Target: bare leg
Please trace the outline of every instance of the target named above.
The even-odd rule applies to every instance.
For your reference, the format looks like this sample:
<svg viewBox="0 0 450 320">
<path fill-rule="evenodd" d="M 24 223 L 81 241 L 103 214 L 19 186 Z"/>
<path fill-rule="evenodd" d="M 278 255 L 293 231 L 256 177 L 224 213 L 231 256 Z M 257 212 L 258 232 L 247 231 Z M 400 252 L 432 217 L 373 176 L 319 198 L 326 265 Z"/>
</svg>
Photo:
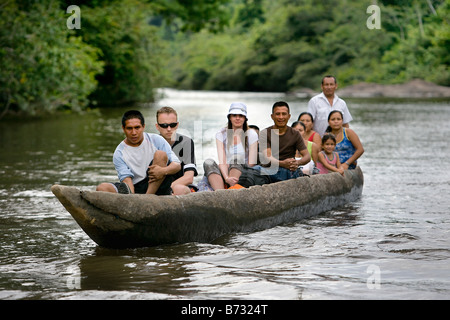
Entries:
<svg viewBox="0 0 450 320">
<path fill-rule="evenodd" d="M 96 191 L 101 191 L 106 192 L 117 193 L 117 191 L 115 187 L 110 183 L 101 183 L 101 184 L 97 186 Z"/>
<path fill-rule="evenodd" d="M 189 187 L 179 184 L 175 184 L 177 185 L 172 185 L 173 196 L 174 195 L 182 195 L 191 193 L 191 189 L 190 191 Z"/>
<path fill-rule="evenodd" d="M 165 167 L 167 166 L 168 158 L 167 154 L 163 151 L 157 150 L 159 151 L 156 151 L 154 156 L 152 165 L 157 165 L 161 167 Z M 165 178 L 165 177 L 162 179 L 156 180 L 149 182 L 149 185 L 146 193 L 149 194 L 156 194 L 156 193 L 161 185 Z"/>
<path fill-rule="evenodd" d="M 208 181 L 211 186 L 214 190 L 223 189 L 225 189 L 225 185 L 222 176 L 215 173 L 211 173 L 208 177 Z"/>
<path fill-rule="evenodd" d="M 239 180 L 240 175 L 241 177 L 242 172 L 237 169 L 233 168 L 229 171 L 229 176 L 232 177 L 238 178 L 236 179 Z"/>
</svg>

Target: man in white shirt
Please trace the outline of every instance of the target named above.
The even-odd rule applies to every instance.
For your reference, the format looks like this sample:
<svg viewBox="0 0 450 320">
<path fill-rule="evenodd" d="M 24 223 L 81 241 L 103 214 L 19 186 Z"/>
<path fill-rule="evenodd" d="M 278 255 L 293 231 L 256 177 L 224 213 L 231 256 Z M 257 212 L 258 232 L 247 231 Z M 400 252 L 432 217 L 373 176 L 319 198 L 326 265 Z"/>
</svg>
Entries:
<svg viewBox="0 0 450 320">
<path fill-rule="evenodd" d="M 353 119 L 344 100 L 338 97 L 335 93 L 338 87 L 336 79 L 334 76 L 328 75 L 322 79 L 321 89 L 322 87 L 322 93 L 315 96 L 309 101 L 307 111 L 312 114 L 314 121 L 314 125 L 313 130 L 318 132 L 322 137 L 328 125 L 328 115 L 333 110 L 340 110 L 343 114 L 343 119 L 344 127 L 349 127 L 349 122 L 353 120 Z"/>
<path fill-rule="evenodd" d="M 140 112 L 135 110 L 130 110 L 125 113 L 122 118 L 122 128 L 126 137 L 117 147 L 113 156 L 113 162 L 115 166 L 120 183 L 102 183 L 97 187 L 97 191 L 101 191 L 117 193 L 131 193 L 148 194 L 167 195 L 171 194 L 170 185 L 172 181 L 172 175 L 178 172 L 181 168 L 180 161 L 172 150 L 169 144 L 159 135 L 144 132 L 145 126 L 144 118 Z M 158 171 L 154 172 L 156 167 L 158 167 Z"/>
</svg>

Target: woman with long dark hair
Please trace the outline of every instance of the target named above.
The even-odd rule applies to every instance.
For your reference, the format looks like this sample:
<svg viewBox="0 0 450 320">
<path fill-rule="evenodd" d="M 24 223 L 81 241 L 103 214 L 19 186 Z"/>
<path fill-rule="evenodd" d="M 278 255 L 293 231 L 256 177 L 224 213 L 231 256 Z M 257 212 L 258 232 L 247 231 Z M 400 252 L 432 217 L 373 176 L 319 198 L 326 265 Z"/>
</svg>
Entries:
<svg viewBox="0 0 450 320">
<path fill-rule="evenodd" d="M 227 126 L 221 129 L 216 135 L 216 142 L 219 164 L 212 159 L 207 159 L 204 163 L 205 174 L 211 187 L 215 190 L 233 186 L 238 183 L 240 177 L 245 166 L 252 167 L 257 164 L 258 140 L 258 136 L 255 130 L 248 129 L 247 108 L 245 104 L 239 102 L 231 104 L 227 117 L 228 121 Z"/>
<path fill-rule="evenodd" d="M 357 134 L 351 129 L 343 127 L 343 115 L 341 111 L 337 110 L 330 111 L 328 118 L 328 123 L 329 125 L 326 131 L 332 133 L 336 138 L 336 146 L 335 151 L 339 154 L 339 158 L 344 169 L 356 169 L 357 161 L 365 151 L 360 140 Z"/>
<path fill-rule="evenodd" d="M 314 124 L 314 120 L 312 114 L 308 112 L 303 112 L 298 116 L 298 121 L 302 122 L 305 126 L 305 131 L 303 137 L 308 141 L 314 142 L 316 144 L 320 146 L 321 142 L 321 138 L 319 134 L 315 131 L 313 130 Z"/>
</svg>

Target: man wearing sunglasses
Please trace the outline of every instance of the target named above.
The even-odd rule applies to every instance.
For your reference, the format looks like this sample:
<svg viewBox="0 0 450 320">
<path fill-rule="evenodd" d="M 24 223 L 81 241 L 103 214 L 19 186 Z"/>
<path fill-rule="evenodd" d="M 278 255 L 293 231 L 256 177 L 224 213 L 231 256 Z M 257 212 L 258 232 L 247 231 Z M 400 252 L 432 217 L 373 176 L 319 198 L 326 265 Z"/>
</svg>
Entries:
<svg viewBox="0 0 450 320">
<path fill-rule="evenodd" d="M 173 175 L 173 181 L 171 185 L 171 188 L 174 195 L 180 195 L 189 193 L 196 190 L 196 188 L 193 184 L 194 177 L 198 175 L 196 164 L 194 146 L 193 140 L 186 136 L 177 133 L 178 125 L 177 113 L 172 107 L 163 107 L 157 111 L 156 118 L 157 119 L 156 128 L 160 133 L 160 134 L 169 144 L 174 152 L 181 162 L 181 170 Z M 152 172 L 157 175 L 158 175 L 159 168 L 155 167 Z"/>
<path fill-rule="evenodd" d="M 134 110 L 126 111 L 122 118 L 122 129 L 125 135 L 125 139 L 117 146 L 113 156 L 113 162 L 119 177 L 120 183 L 102 183 L 97 187 L 97 191 L 99 191 L 128 194 L 132 193 L 164 195 L 170 195 L 171 191 L 172 175 L 178 172 L 181 167 L 180 161 L 172 150 L 170 146 L 161 136 L 144 132 L 145 126 L 145 121 L 141 112 Z M 152 173 L 152 168 L 158 167 L 157 174 Z"/>
</svg>

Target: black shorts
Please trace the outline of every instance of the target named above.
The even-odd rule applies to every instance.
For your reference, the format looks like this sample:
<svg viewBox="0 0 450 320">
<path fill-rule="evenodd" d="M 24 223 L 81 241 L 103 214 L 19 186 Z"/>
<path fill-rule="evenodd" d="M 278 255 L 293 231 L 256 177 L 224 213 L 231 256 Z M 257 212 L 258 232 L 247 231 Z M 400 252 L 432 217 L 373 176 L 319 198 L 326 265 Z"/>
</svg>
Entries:
<svg viewBox="0 0 450 320">
<path fill-rule="evenodd" d="M 156 193 L 156 195 L 171 195 L 172 193 L 171 185 L 174 180 L 172 175 L 168 175 L 170 176 L 166 176 Z M 146 178 L 136 184 L 134 184 L 135 194 L 146 194 L 148 187 L 148 183 L 149 179 L 147 176 Z M 114 183 L 117 189 L 120 183 Z"/>
</svg>

